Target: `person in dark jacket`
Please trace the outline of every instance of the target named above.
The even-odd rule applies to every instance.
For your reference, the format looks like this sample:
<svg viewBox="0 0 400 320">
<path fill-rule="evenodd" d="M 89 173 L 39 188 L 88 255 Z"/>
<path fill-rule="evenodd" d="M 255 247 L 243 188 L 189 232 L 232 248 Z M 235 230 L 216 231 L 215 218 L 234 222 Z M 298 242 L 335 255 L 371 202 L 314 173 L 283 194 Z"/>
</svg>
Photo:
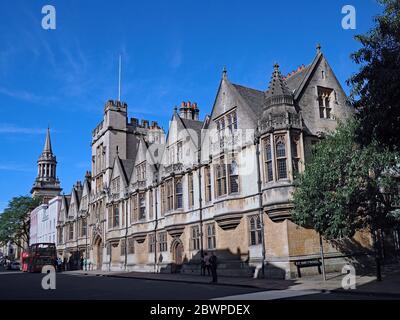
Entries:
<svg viewBox="0 0 400 320">
<path fill-rule="evenodd" d="M 201 269 L 201 276 L 205 276 L 205 272 L 206 268 L 204 259 L 204 255 L 202 252 L 201 257 L 200 263 Z"/>
<path fill-rule="evenodd" d="M 212 283 L 217 283 L 217 258 L 213 251 L 212 253 L 211 251 L 211 255 L 209 261 L 212 277 Z"/>
</svg>

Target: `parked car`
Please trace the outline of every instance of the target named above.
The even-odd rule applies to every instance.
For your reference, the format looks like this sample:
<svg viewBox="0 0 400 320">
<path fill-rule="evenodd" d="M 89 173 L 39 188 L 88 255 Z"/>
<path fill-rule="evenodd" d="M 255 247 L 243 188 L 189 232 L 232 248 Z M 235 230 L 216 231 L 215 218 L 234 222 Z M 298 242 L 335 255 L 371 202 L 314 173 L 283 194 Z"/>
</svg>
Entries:
<svg viewBox="0 0 400 320">
<path fill-rule="evenodd" d="M 21 270 L 21 267 L 20 262 L 16 261 L 15 261 L 11 263 L 11 270 Z"/>
<path fill-rule="evenodd" d="M 20 270 L 21 268 L 21 266 L 19 262 L 17 261 L 14 261 L 10 262 L 7 266 L 7 270 Z"/>
</svg>

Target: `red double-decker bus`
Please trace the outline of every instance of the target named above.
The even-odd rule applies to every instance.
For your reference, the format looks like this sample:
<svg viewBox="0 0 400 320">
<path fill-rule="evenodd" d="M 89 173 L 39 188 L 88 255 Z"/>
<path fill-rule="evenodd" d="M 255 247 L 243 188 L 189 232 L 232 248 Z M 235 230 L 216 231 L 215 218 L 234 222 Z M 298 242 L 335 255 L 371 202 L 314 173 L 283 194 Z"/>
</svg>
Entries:
<svg viewBox="0 0 400 320">
<path fill-rule="evenodd" d="M 56 247 L 54 243 L 38 243 L 30 246 L 29 247 L 28 251 L 24 252 L 21 259 L 21 265 L 22 271 L 27 272 L 41 272 L 43 266 L 47 265 L 51 265 L 56 267 L 56 260 L 57 258 Z"/>
</svg>

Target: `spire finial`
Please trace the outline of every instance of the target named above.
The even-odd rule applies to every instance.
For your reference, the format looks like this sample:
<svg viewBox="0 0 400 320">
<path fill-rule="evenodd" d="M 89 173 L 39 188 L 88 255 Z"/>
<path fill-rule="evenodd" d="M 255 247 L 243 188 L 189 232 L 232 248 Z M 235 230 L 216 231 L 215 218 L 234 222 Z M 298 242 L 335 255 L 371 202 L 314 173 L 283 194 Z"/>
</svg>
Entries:
<svg viewBox="0 0 400 320">
<path fill-rule="evenodd" d="M 121 70 L 122 72 L 121 67 L 122 67 L 121 64 L 121 53 L 119 56 L 119 65 L 118 82 L 118 101 L 121 101 Z"/>
<path fill-rule="evenodd" d="M 227 77 L 227 70 L 225 65 L 223 68 L 223 72 L 222 73 L 223 79 L 226 79 Z"/>
<path fill-rule="evenodd" d="M 319 42 L 316 47 L 317 51 L 317 54 L 321 53 L 321 45 Z"/>
<path fill-rule="evenodd" d="M 52 153 L 51 140 L 50 135 L 50 131 L 49 124 L 47 129 L 45 143 L 44 147 L 43 152 L 44 153 Z"/>
<path fill-rule="evenodd" d="M 274 67 L 274 71 L 279 71 L 279 65 L 276 61 L 273 66 Z"/>
</svg>

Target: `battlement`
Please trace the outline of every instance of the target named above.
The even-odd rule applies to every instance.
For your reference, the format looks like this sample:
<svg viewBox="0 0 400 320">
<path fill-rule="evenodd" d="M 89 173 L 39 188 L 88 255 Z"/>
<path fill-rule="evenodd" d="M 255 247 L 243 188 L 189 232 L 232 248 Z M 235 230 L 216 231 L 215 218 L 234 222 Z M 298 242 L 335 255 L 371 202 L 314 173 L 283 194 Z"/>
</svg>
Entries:
<svg viewBox="0 0 400 320">
<path fill-rule="evenodd" d="M 160 129 L 162 128 L 158 125 L 157 121 L 150 121 L 146 119 L 141 119 L 139 122 L 139 119 L 134 117 L 133 116 L 130 120 L 129 125 L 134 127 L 134 128 L 153 129 Z"/>
<path fill-rule="evenodd" d="M 121 109 L 127 109 L 127 104 L 118 100 L 108 100 L 105 104 L 104 110 L 107 110 L 108 108 Z"/>
</svg>

